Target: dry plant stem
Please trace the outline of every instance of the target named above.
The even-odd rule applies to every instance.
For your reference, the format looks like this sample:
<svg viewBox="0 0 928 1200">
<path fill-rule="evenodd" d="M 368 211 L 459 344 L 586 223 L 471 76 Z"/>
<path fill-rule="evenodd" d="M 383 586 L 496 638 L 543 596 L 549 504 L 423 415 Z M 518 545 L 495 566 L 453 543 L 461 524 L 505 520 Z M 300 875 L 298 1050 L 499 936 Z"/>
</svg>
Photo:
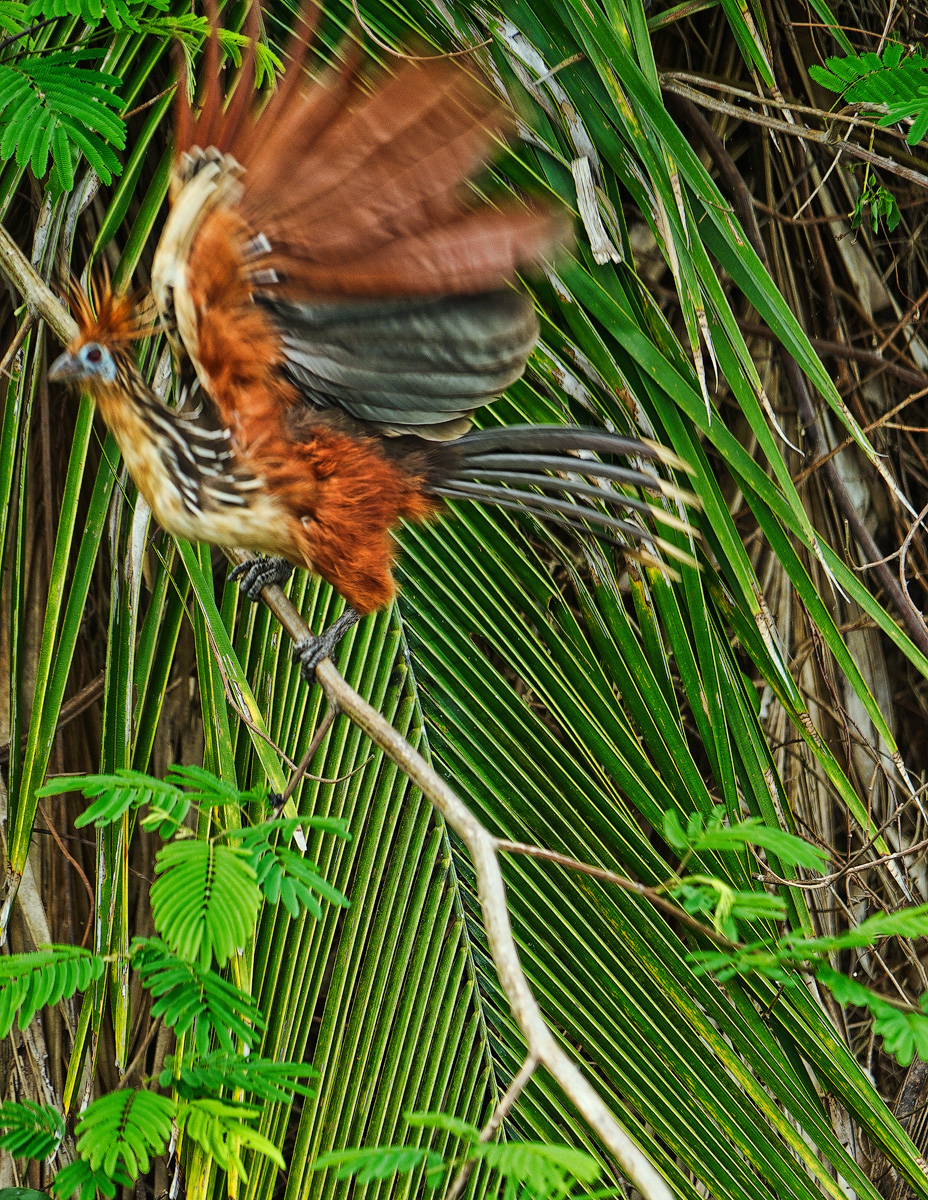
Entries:
<svg viewBox="0 0 928 1200">
<path fill-rule="evenodd" d="M 56 726 L 56 734 L 89 707 L 103 695 L 105 678 L 103 671 L 74 696 L 62 704 L 58 722 Z M 8 763 L 10 751 L 9 743 L 1 743 L 0 748 L 0 764 Z M 22 735 L 22 745 L 25 750 L 28 739 L 28 732 Z"/>
<path fill-rule="evenodd" d="M 923 387 L 918 391 L 911 393 L 896 405 L 881 415 L 863 429 L 865 435 L 889 422 L 891 418 L 911 404 L 928 394 L 928 387 Z M 811 463 L 795 476 L 793 481 L 797 486 L 811 474 L 818 470 L 823 463 L 855 445 L 853 439 L 849 437 L 827 452 L 821 461 L 816 460 Z"/>
<path fill-rule="evenodd" d="M 473 860 L 488 944 L 501 985 L 532 1056 L 544 1065 L 617 1163 L 618 1167 L 646 1200 L 675 1200 L 670 1187 L 607 1107 L 602 1098 L 559 1043 L 545 1021 L 523 971 L 510 924 L 506 894 L 496 850 L 496 840 L 441 777 L 395 729 L 345 681 L 328 658 L 316 668 L 316 678 L 330 702 L 356 724 L 402 770 L 464 842 Z M 56 335 L 65 343 L 74 336 L 75 323 L 48 287 L 35 272 L 5 230 L 0 225 L 0 267 L 23 296 L 32 314 L 47 321 Z M 266 587 L 261 595 L 294 643 L 312 633 L 278 585 Z M 229 558 L 237 564 L 252 558 L 243 551 L 228 551 Z M 11 904 L 16 884 L 8 880 L 6 900 Z"/>
<path fill-rule="evenodd" d="M 301 780 L 306 776 L 310 762 L 319 748 L 323 739 L 333 724 L 339 712 L 338 708 L 330 702 L 326 714 L 314 733 L 307 751 L 288 782 L 287 786 L 280 799 L 280 806 L 284 805 L 292 795 Z"/>
<path fill-rule="evenodd" d="M 31 315 L 40 318 L 46 322 L 59 340 L 66 344 L 77 334 L 77 325 L 63 304 L 36 272 L 2 225 L 0 225 L 0 268 L 23 298 Z"/>
<path fill-rule="evenodd" d="M 530 1054 L 494 1110 L 479 1136 L 479 1143 L 486 1143 L 491 1139 L 504 1120 L 536 1070 L 538 1063 L 534 1056 Z M 471 1159 L 463 1164 L 454 1179 L 446 1195 L 445 1200 L 458 1200 L 477 1164 L 477 1159 Z"/>
<path fill-rule="evenodd" d="M 860 863 L 848 866 L 838 871 L 816 880 L 806 881 L 788 880 L 777 875 L 765 867 L 763 872 L 757 874 L 753 877 L 760 882 L 804 890 L 816 890 L 830 887 L 837 881 L 849 876 L 866 872 L 886 863 L 912 857 L 928 848 L 928 839 L 923 839 L 902 850 Z"/>
<path fill-rule="evenodd" d="M 61 853 L 70 864 L 80 878 L 87 893 L 89 902 L 89 913 L 80 945 L 82 949 L 86 944 L 91 931 L 96 899 L 94 891 L 79 861 L 72 856 L 67 849 L 65 844 L 55 827 L 45 807 L 40 801 L 38 805 L 38 810 L 42 817 L 49 833 L 52 837 Z"/>
<path fill-rule="evenodd" d="M 604 1101 L 555 1038 L 543 1016 L 522 969 L 509 919 L 506 894 L 497 854 L 497 841 L 450 787 L 380 713 L 351 688 L 328 658 L 316 667 L 316 678 L 329 700 L 395 762 L 467 846 L 474 865 L 487 940 L 498 977 L 532 1057 L 544 1065 L 616 1161 L 622 1172 L 647 1200 L 673 1200 L 673 1194 L 667 1183 L 611 1113 Z M 294 643 L 310 635 L 310 630 L 278 585 L 265 587 L 261 596 Z M 248 562 L 251 556 L 242 551 L 226 551 L 233 563 Z"/>
<path fill-rule="evenodd" d="M 0 363 L 0 373 L 8 375 L 10 366 L 34 323 L 33 314 L 28 314 L 20 326 L 13 340 Z"/>
<path fill-rule="evenodd" d="M 134 1074 L 143 1063 L 149 1047 L 151 1043 L 160 1031 L 163 1018 L 159 1017 L 152 1022 L 144 1040 L 117 1085 L 117 1090 L 126 1087 Z"/>
<path fill-rule="evenodd" d="M 877 372 L 884 372 L 892 375 L 908 385 L 921 389 L 925 387 L 928 376 L 924 373 L 884 358 L 882 354 L 847 345 L 840 342 L 818 338 L 810 338 L 811 345 L 819 354 L 857 362 L 872 368 Z M 770 341 L 777 341 L 776 335 L 767 327 L 758 323 L 739 321 L 739 327 L 746 336 L 755 337 Z M 847 439 L 844 448 L 853 445 L 852 439 Z"/>
<path fill-rule="evenodd" d="M 579 861 L 555 851 L 528 844 L 501 839 L 494 839 L 497 851 L 523 855 L 557 863 L 567 869 L 602 880 L 645 899 L 654 906 L 665 912 L 673 919 L 714 941 L 725 949 L 737 949 L 739 945 L 686 912 L 676 904 L 666 898 L 656 889 L 626 878 L 608 870 Z"/>
<path fill-rule="evenodd" d="M 852 142 L 836 138 L 829 132 L 817 130 L 807 126 L 797 125 L 758 113 L 746 108 L 707 96 L 669 77 L 661 77 L 661 91 L 683 97 L 703 107 L 786 134 L 827 146 L 836 151 L 842 151 L 907 180 L 923 188 L 928 188 L 928 174 L 910 169 L 893 160 L 868 150 Z"/>
</svg>

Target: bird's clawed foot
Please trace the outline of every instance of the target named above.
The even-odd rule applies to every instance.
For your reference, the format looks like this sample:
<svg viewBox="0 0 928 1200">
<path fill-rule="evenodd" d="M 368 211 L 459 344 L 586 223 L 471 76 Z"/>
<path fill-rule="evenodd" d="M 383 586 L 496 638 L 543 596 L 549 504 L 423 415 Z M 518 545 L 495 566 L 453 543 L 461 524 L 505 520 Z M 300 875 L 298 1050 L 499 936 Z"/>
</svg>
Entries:
<svg viewBox="0 0 928 1200">
<path fill-rule="evenodd" d="M 230 581 L 238 581 L 245 596 L 255 602 L 260 600 L 262 591 L 265 586 L 285 583 L 292 573 L 294 568 L 287 560 L 277 557 L 270 557 L 262 555 L 237 565 L 230 571 L 228 577 Z"/>
<path fill-rule="evenodd" d="M 293 648 L 293 659 L 301 663 L 301 672 L 305 680 L 310 684 L 314 681 L 316 668 L 324 659 L 329 658 L 346 632 L 360 619 L 360 614 L 350 607 L 345 609 L 342 615 L 320 634 L 307 637 L 295 642 Z"/>
</svg>

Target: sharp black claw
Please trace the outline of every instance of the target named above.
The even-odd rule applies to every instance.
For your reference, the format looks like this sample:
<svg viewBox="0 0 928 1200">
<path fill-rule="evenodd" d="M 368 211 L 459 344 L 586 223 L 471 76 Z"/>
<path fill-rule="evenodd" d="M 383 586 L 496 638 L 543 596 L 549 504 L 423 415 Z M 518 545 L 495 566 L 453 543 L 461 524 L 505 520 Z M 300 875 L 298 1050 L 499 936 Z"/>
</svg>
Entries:
<svg viewBox="0 0 928 1200">
<path fill-rule="evenodd" d="M 310 684 L 314 683 L 316 667 L 325 659 L 330 657 L 346 632 L 360 619 L 360 615 L 349 606 L 337 620 L 319 635 L 312 635 L 295 642 L 293 648 L 293 659 L 300 662 L 303 678 Z"/>
<path fill-rule="evenodd" d="M 328 647 L 324 644 L 325 634 L 303 638 L 293 644 L 293 659 L 301 663 L 301 673 L 305 681 L 310 684 L 314 683 L 316 666 L 329 655 L 334 647 Z"/>
<path fill-rule="evenodd" d="M 293 566 L 283 558 L 273 558 L 265 556 L 260 556 L 234 566 L 228 576 L 231 581 L 238 581 L 242 592 L 249 599 L 255 602 L 259 600 L 264 587 L 275 584 L 283 585 L 293 572 Z"/>
</svg>

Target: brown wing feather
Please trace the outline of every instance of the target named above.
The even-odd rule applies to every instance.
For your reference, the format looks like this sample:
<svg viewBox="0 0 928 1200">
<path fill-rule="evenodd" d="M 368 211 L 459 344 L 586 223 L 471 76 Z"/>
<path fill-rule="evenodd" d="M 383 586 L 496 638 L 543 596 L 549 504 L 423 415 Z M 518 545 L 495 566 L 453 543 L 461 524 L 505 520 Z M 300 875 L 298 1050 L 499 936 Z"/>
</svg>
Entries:
<svg viewBox="0 0 928 1200">
<path fill-rule="evenodd" d="M 252 125 L 249 116 L 254 98 L 256 76 L 255 71 L 256 47 L 259 30 L 259 10 L 257 4 L 252 4 L 249 8 L 243 30 L 249 38 L 235 88 L 230 101 L 222 117 L 221 128 L 216 130 L 216 137 L 231 143 L 239 138 L 241 130 Z"/>
<path fill-rule="evenodd" d="M 241 211 L 265 233 L 280 258 L 276 268 L 286 270 L 283 260 L 336 263 L 356 259 L 388 242 L 449 221 L 464 210 L 459 186 L 485 162 L 489 146 L 505 125 L 501 107 L 476 104 L 472 89 L 446 87 L 423 71 L 405 72 L 360 108 L 342 112 L 289 176 L 283 198 L 273 171 L 248 170 Z M 395 95 L 393 83 L 401 86 Z"/>
<path fill-rule="evenodd" d="M 199 116 L 195 123 L 197 140 L 205 147 L 215 145 L 217 137 L 221 129 L 223 112 L 222 79 L 219 66 L 218 15 L 215 0 L 205 0 L 205 5 L 210 21 L 212 32 L 207 41 L 203 61 L 203 70 L 206 81 L 206 88 Z"/>
<path fill-rule="evenodd" d="M 547 211 L 536 212 L 517 204 L 505 208 L 467 213 L 448 223 L 401 238 L 391 240 L 362 256 L 318 262 L 272 250 L 266 260 L 281 276 L 281 283 L 273 289 L 273 293 L 291 301 L 308 295 L 319 297 L 406 297 L 479 294 L 504 287 L 514 276 L 516 271 L 544 251 L 552 252 L 563 238 L 564 226 Z"/>
<path fill-rule="evenodd" d="M 355 78 L 362 58 L 362 49 L 358 43 L 348 43 L 340 66 L 326 71 L 319 82 L 304 95 L 297 94 L 302 74 L 293 63 L 288 69 L 278 91 L 251 128 L 240 135 L 230 153 L 245 165 L 262 192 L 272 197 L 272 207 L 286 206 L 289 199 L 290 176 L 313 150 L 315 145 L 346 107 L 355 93 Z M 279 95 L 286 92 L 290 102 L 286 108 L 276 103 Z"/>
<path fill-rule="evenodd" d="M 266 236 L 272 251 L 261 267 L 275 271 L 288 297 L 357 295 L 421 296 L 492 290 L 510 281 L 517 269 L 550 254 L 567 233 L 563 217 L 550 211 L 531 211 L 515 201 L 500 209 L 464 196 L 463 188 L 511 126 L 509 114 L 481 80 L 459 63 L 445 60 L 405 64 L 366 98 L 349 93 L 340 107 L 332 103 L 328 129 L 315 124 L 312 142 L 298 155 L 284 154 L 284 141 L 273 127 L 262 133 L 259 117 L 257 143 L 265 148 L 247 167 L 240 209 L 251 226 Z M 299 128 L 297 114 L 287 124 Z"/>
</svg>

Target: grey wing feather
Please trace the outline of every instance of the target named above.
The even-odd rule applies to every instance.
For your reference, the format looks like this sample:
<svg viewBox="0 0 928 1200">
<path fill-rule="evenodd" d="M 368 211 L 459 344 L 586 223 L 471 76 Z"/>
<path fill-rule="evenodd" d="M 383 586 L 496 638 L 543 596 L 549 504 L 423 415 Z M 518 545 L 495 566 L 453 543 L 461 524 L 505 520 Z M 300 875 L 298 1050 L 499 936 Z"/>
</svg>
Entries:
<svg viewBox="0 0 928 1200">
<path fill-rule="evenodd" d="M 420 300 L 330 302 L 305 305 L 263 299 L 282 335 L 287 373 L 313 407 L 337 407 L 388 434 L 415 434 L 433 441 L 456 438 L 466 431 L 472 410 L 488 402 L 521 376 L 539 332 L 531 299 L 512 289 L 488 293 Z"/>
</svg>

